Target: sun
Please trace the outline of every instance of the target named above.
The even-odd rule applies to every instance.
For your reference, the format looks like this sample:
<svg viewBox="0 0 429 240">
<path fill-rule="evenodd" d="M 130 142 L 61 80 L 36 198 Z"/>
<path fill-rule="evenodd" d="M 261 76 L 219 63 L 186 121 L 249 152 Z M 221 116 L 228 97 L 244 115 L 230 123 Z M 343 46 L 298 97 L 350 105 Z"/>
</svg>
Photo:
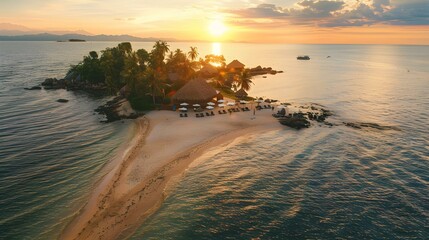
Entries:
<svg viewBox="0 0 429 240">
<path fill-rule="evenodd" d="M 226 31 L 227 29 L 225 25 L 224 25 L 222 21 L 218 20 L 213 20 L 215 21 L 211 22 L 208 28 L 210 34 L 215 37 L 219 37 L 223 35 Z"/>
</svg>

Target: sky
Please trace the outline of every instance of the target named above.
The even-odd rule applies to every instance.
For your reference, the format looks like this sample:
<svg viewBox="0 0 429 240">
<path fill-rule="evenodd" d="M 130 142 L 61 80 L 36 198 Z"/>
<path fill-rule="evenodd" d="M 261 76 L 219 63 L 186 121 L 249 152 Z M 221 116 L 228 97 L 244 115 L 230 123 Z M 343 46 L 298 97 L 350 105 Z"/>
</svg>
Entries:
<svg viewBox="0 0 429 240">
<path fill-rule="evenodd" d="M 368 44 L 420 44 L 429 45 L 429 0 L 203 0 L 158 0 L 154 1 L 140 0 L 0 0 L 0 23 L 7 23 L 19 25 L 29 28 L 50 31 L 57 30 L 82 30 L 95 34 L 128 34 L 141 37 L 176 38 L 181 40 L 226 41 L 273 43 L 313 43 Z"/>
</svg>

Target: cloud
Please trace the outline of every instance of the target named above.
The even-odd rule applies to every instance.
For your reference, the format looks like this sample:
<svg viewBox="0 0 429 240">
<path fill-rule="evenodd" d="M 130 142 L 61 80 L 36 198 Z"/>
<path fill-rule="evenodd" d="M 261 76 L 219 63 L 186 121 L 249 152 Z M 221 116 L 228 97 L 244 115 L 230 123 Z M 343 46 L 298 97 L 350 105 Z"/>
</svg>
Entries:
<svg viewBox="0 0 429 240">
<path fill-rule="evenodd" d="M 277 6 L 273 4 L 261 4 L 256 7 L 233 11 L 232 12 L 237 14 L 243 17 L 252 18 L 279 18 L 287 16 L 289 16 L 288 10 Z"/>
<path fill-rule="evenodd" d="M 408 1 L 400 0 L 357 0 L 353 2 L 344 0 L 302 0 L 296 3 L 294 7 L 286 8 L 272 4 L 261 4 L 256 7 L 229 11 L 229 12 L 246 19 L 273 19 L 277 21 L 281 20 L 292 24 L 307 25 L 316 25 L 320 27 L 360 26 L 377 24 L 396 25 L 429 25 L 429 0 L 412 0 Z"/>
</svg>

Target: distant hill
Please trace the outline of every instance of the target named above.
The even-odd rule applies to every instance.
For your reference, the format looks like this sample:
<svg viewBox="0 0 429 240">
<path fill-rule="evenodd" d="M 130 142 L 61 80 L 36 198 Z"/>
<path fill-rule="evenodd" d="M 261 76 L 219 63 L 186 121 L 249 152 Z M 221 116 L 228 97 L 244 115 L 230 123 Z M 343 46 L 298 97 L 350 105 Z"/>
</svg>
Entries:
<svg viewBox="0 0 429 240">
<path fill-rule="evenodd" d="M 35 29 L 29 28 L 25 26 L 11 23 L 0 23 L 0 36 L 8 36 L 29 35 L 47 33 L 56 35 L 71 34 L 75 34 L 92 35 L 94 35 L 86 31 L 82 30 L 49 30 Z"/>
<path fill-rule="evenodd" d="M 30 34 L 11 36 L 0 36 L 0 41 L 67 41 L 70 39 L 81 39 L 87 41 L 113 41 L 118 42 L 122 41 L 137 42 L 153 42 L 161 40 L 172 42 L 177 41 L 176 39 L 171 39 L 149 38 L 142 38 L 129 35 L 95 35 L 73 34 L 65 34 L 59 35 L 48 33 L 42 33 L 40 34 Z"/>
</svg>

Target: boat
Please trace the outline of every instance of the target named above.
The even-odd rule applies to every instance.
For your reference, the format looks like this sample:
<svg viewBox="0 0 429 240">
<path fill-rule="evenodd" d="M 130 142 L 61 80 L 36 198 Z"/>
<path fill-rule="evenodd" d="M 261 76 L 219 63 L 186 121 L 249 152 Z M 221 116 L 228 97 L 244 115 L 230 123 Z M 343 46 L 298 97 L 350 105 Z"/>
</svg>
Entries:
<svg viewBox="0 0 429 240">
<path fill-rule="evenodd" d="M 297 60 L 310 60 L 310 57 L 306 55 L 304 56 L 299 56 L 298 55 Z"/>
</svg>

